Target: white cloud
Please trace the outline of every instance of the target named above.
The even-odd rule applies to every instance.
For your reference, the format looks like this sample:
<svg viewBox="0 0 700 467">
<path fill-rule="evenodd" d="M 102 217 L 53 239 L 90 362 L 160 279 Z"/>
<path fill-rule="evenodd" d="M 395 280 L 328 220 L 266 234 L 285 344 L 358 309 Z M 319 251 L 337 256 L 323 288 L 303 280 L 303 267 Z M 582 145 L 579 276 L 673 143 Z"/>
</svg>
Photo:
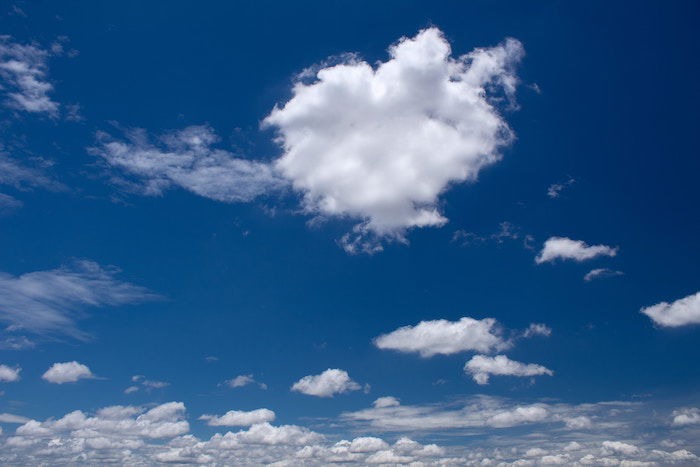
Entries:
<svg viewBox="0 0 700 467">
<path fill-rule="evenodd" d="M 18 367 L 13 368 L 3 364 L 0 364 L 0 382 L 15 382 L 20 380 L 19 374 L 22 368 Z"/>
<path fill-rule="evenodd" d="M 124 391 L 123 390 L 124 394 L 131 394 L 139 391 L 140 388 L 137 386 L 129 386 Z"/>
<path fill-rule="evenodd" d="M 225 381 L 225 383 L 232 388 L 237 388 L 246 386 L 252 384 L 256 384 L 263 390 L 267 389 L 267 384 L 256 381 L 252 374 L 246 375 L 239 375 L 229 380 Z"/>
<path fill-rule="evenodd" d="M 523 333 L 523 337 L 527 338 L 535 336 L 543 336 L 547 337 L 551 335 L 552 331 L 547 325 L 540 323 L 531 323 L 527 329 Z"/>
<path fill-rule="evenodd" d="M 439 196 L 453 184 L 476 179 L 480 169 L 501 159 L 498 150 L 512 141 L 512 133 L 489 99 L 502 91 L 511 99 L 517 83 L 514 68 L 523 55 L 522 44 L 509 38 L 497 47 L 476 49 L 463 56 L 452 58 L 449 44 L 438 28 L 429 28 L 410 38 L 403 38 L 389 49 L 390 59 L 374 67 L 351 54 L 338 64 L 307 71 L 294 86 L 292 98 L 281 107 L 276 107 L 264 121 L 264 126 L 276 128 L 285 154 L 274 165 L 304 197 L 303 204 L 307 213 L 355 219 L 361 222 L 340 241 L 348 252 L 378 250 L 377 236 L 403 240 L 406 230 L 413 227 L 440 226 L 447 222 L 439 207 Z"/>
<path fill-rule="evenodd" d="M 375 408 L 383 408 L 388 407 L 399 406 L 400 404 L 399 400 L 392 396 L 387 396 L 378 398 L 372 403 Z"/>
<path fill-rule="evenodd" d="M 560 259 L 564 260 L 568 259 L 578 261 L 585 261 L 600 256 L 609 256 L 614 257 L 619 249 L 603 245 L 588 246 L 585 242 L 564 237 L 550 237 L 545 243 L 542 250 L 535 260 L 539 264 L 546 262 L 551 262 Z"/>
<path fill-rule="evenodd" d="M 6 413 L 0 413 L 0 423 L 20 424 L 24 424 L 30 420 L 29 418 L 12 414 Z"/>
<path fill-rule="evenodd" d="M 497 355 L 493 357 L 482 355 L 475 355 L 465 364 L 464 369 L 466 373 L 471 374 L 473 378 L 478 384 L 483 385 L 488 384 L 490 375 L 526 376 L 549 375 L 553 375 L 552 371 L 543 366 L 535 364 L 527 364 L 511 360 L 506 355 Z"/>
<path fill-rule="evenodd" d="M 283 182 L 275 175 L 272 167 L 267 163 L 237 158 L 229 152 L 213 147 L 220 139 L 208 126 L 191 126 L 181 130 L 165 134 L 153 143 L 143 130 L 134 130 L 126 132 L 126 141 L 117 141 L 105 133 L 98 133 L 98 145 L 88 149 L 91 153 L 100 157 L 110 166 L 122 173 L 113 180 L 125 188 L 150 196 L 160 196 L 166 190 L 177 186 L 204 197 L 228 203 L 246 201 L 283 186 Z"/>
<path fill-rule="evenodd" d="M 35 113 L 43 113 L 54 117 L 58 114 L 59 104 L 52 100 L 50 96 L 53 86 L 47 79 L 48 70 L 47 61 L 51 53 L 34 45 L 25 45 L 13 42 L 9 36 L 0 36 L 0 90 L 6 97 L 6 106 L 19 110 Z"/>
<path fill-rule="evenodd" d="M 589 282 L 595 279 L 608 277 L 612 277 L 621 275 L 625 274 L 621 271 L 613 270 L 605 268 L 599 268 L 589 271 L 584 277 L 584 281 Z"/>
<path fill-rule="evenodd" d="M 82 309 L 86 307 L 113 306 L 138 302 L 158 298 L 144 288 L 114 278 L 119 270 L 113 267 L 104 268 L 91 261 L 78 261 L 71 265 L 52 270 L 31 272 L 16 277 L 0 272 L 0 320 L 7 323 L 15 329 L 25 329 L 36 333 L 65 334 L 85 341 L 89 336 L 76 328 L 75 320 L 81 316 Z"/>
<path fill-rule="evenodd" d="M 75 360 L 70 362 L 58 363 L 54 363 L 42 376 L 43 379 L 49 382 L 57 384 L 76 382 L 81 379 L 94 379 L 95 377 L 87 366 L 79 363 Z"/>
<path fill-rule="evenodd" d="M 388 334 L 382 335 L 374 339 L 374 343 L 379 349 L 406 352 L 417 352 L 423 357 L 429 357 L 439 354 L 447 355 L 467 351 L 489 352 L 509 348 L 510 342 L 502 339 L 502 331 L 496 320 L 492 318 L 486 318 L 479 320 L 467 317 L 463 317 L 458 321 L 453 322 L 445 320 L 422 321 L 415 326 L 404 326 Z"/>
<path fill-rule="evenodd" d="M 226 412 L 223 416 L 205 415 L 200 416 L 199 419 L 207 421 L 207 424 L 211 426 L 250 426 L 255 424 L 274 421 L 275 417 L 275 413 L 271 410 L 262 408 L 250 411 L 239 411 L 233 410 Z"/>
<path fill-rule="evenodd" d="M 700 324 L 700 292 L 696 293 L 677 300 L 671 303 L 661 302 L 653 306 L 642 308 L 640 311 L 645 314 L 657 324 L 666 327 L 676 327 L 691 324 Z"/>
<path fill-rule="evenodd" d="M 636 446 L 631 444 L 618 441 L 605 441 L 602 443 L 601 454 L 606 455 L 610 455 L 618 453 L 625 454 L 634 454 L 640 449 Z"/>
<path fill-rule="evenodd" d="M 563 190 L 568 187 L 572 185 L 576 182 L 574 178 L 570 177 L 565 181 L 560 183 L 556 183 L 549 186 L 547 191 L 547 195 L 551 198 L 558 198 Z"/>
<path fill-rule="evenodd" d="M 672 424 L 678 426 L 690 425 L 695 424 L 700 424 L 700 408 L 686 408 L 674 410 L 672 414 L 673 418 Z"/>
<path fill-rule="evenodd" d="M 303 377 L 292 385 L 291 390 L 305 394 L 320 397 L 331 397 L 335 394 L 340 393 L 344 393 L 361 389 L 360 385 L 351 379 L 346 371 L 338 369 L 328 369 L 318 375 L 311 375 Z"/>
<path fill-rule="evenodd" d="M 54 180 L 46 173 L 44 165 L 50 165 L 50 162 L 40 159 L 35 160 L 33 165 L 28 165 L 17 160 L 11 157 L 6 153 L 2 151 L 0 145 L 0 184 L 10 186 L 19 190 L 27 190 L 35 188 L 42 188 L 53 191 L 66 190 L 65 186 Z"/>
</svg>

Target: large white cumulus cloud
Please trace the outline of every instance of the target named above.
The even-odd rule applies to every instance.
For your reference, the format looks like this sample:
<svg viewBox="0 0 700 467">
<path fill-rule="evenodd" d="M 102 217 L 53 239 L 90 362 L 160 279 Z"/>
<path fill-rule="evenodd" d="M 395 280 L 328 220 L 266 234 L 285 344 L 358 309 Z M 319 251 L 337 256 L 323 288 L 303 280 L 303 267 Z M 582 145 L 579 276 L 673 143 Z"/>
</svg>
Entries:
<svg viewBox="0 0 700 467">
<path fill-rule="evenodd" d="M 305 211 L 323 216 L 338 216 L 361 220 L 352 235 L 344 238 L 344 247 L 350 251 L 377 248 L 368 238 L 387 237 L 402 240 L 407 228 L 443 225 L 447 220 L 439 210 L 439 197 L 451 184 L 476 178 L 481 168 L 500 159 L 499 149 L 513 139 L 511 131 L 492 103 L 494 92 L 511 98 L 517 83 L 514 67 L 523 55 L 523 47 L 517 40 L 508 39 L 496 47 L 476 49 L 465 55 L 453 59 L 449 44 L 438 28 L 429 28 L 410 38 L 403 38 L 389 49 L 390 59 L 374 67 L 356 58 L 350 58 L 337 65 L 320 68 L 311 83 L 299 82 L 294 86 L 292 98 L 281 107 L 276 107 L 264 121 L 264 125 L 276 128 L 285 154 L 276 161 L 276 167 L 304 197 Z"/>
</svg>

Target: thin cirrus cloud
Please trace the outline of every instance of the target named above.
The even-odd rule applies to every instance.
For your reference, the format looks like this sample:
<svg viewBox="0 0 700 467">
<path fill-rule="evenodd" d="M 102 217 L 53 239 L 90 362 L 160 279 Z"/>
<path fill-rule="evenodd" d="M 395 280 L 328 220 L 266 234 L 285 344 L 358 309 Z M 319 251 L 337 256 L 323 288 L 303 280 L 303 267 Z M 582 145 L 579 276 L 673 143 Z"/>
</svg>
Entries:
<svg viewBox="0 0 700 467">
<path fill-rule="evenodd" d="M 642 308 L 640 311 L 651 319 L 656 324 L 663 327 L 676 327 L 694 324 L 700 324 L 700 292 L 695 293 L 670 303 L 665 302 L 661 302 L 652 306 Z"/>
<path fill-rule="evenodd" d="M 226 412 L 223 416 L 207 415 L 202 415 L 198 419 L 206 421 L 208 426 L 251 426 L 256 424 L 270 422 L 274 420 L 276 416 L 274 411 L 268 409 L 262 408 L 250 411 L 241 411 L 233 410 Z"/>
<path fill-rule="evenodd" d="M 167 133 L 154 141 L 142 130 L 131 130 L 126 132 L 126 141 L 119 141 L 104 132 L 97 133 L 97 144 L 87 150 L 92 154 L 99 157 L 110 167 L 119 171 L 113 178 L 114 182 L 126 189 L 146 196 L 160 196 L 170 188 L 179 187 L 206 198 L 228 203 L 250 201 L 259 196 L 280 189 L 284 184 L 268 163 L 238 158 L 229 152 L 215 147 L 220 138 L 207 126 L 191 126 L 182 130 Z"/>
<path fill-rule="evenodd" d="M 601 256 L 615 257 L 619 248 L 603 245 L 593 245 L 591 246 L 580 240 L 575 240 L 565 237 L 550 237 L 544 244 L 543 248 L 535 259 L 537 264 L 559 260 L 572 260 L 580 262 L 592 259 Z"/>
<path fill-rule="evenodd" d="M 76 361 L 69 361 L 71 362 L 55 363 L 42 375 L 42 379 L 55 384 L 73 383 L 83 379 L 95 379 L 97 378 L 87 366 Z"/>
<path fill-rule="evenodd" d="M 382 247 L 375 240 L 383 238 L 403 240 L 406 230 L 413 227 L 440 226 L 448 221 L 438 208 L 439 196 L 452 184 L 475 180 L 480 170 L 500 159 L 499 150 L 512 140 L 512 132 L 489 99 L 492 90 L 499 89 L 511 99 L 518 81 L 514 69 L 524 53 L 521 43 L 511 38 L 492 48 L 480 48 L 458 58 L 451 57 L 451 47 L 438 28 L 428 28 L 411 38 L 403 38 L 389 49 L 390 58 L 374 67 L 353 54 L 337 64 L 305 72 L 302 77 L 312 76 L 310 84 L 301 79 L 294 85 L 292 99 L 272 111 L 263 122 L 263 126 L 275 128 L 284 153 L 274 165 L 303 197 L 303 206 L 308 213 L 328 217 L 348 217 L 361 222 L 340 241 L 348 252 L 375 251 Z"/>
<path fill-rule="evenodd" d="M 332 397 L 336 394 L 345 393 L 361 389 L 360 385 L 351 379 L 347 371 L 338 369 L 328 369 L 318 375 L 309 375 L 302 378 L 291 386 L 291 390 L 304 394 L 319 397 Z"/>
<path fill-rule="evenodd" d="M 16 382 L 20 380 L 19 374 L 22 369 L 19 367 L 14 367 L 14 368 L 4 364 L 0 364 L 0 382 Z"/>
<path fill-rule="evenodd" d="M 552 371 L 542 365 L 521 363 L 510 359 L 504 355 L 497 355 L 492 357 L 483 355 L 475 355 L 465 364 L 464 369 L 465 373 L 470 374 L 476 383 L 480 385 L 485 385 L 489 383 L 490 376 L 494 375 L 503 376 L 517 376 L 522 377 L 526 376 L 553 375 Z"/>
<path fill-rule="evenodd" d="M 92 261 L 83 260 L 57 269 L 32 272 L 17 276 L 0 272 L 0 320 L 8 324 L 13 329 L 20 329 L 40 334 L 54 334 L 65 335 L 82 340 L 87 340 L 90 336 L 77 328 L 76 320 L 84 315 L 84 309 L 88 307 L 115 306 L 160 298 L 143 287 L 119 280 L 116 276 L 119 270 L 113 267 L 103 267 Z"/>
</svg>

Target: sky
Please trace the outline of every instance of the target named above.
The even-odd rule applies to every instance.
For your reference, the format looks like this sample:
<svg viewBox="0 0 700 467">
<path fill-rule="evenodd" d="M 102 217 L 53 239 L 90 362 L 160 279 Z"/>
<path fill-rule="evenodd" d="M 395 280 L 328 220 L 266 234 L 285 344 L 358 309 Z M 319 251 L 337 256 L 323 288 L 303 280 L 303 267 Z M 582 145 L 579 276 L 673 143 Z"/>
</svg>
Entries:
<svg viewBox="0 0 700 467">
<path fill-rule="evenodd" d="M 697 25 L 700 7 L 696 1 L 650 2 L 496 1 L 264 2 L 1 2 L 0 7 L 0 397 L 0 462 L 4 465 L 360 465 L 599 466 L 700 465 L 700 228 L 696 129 L 700 105 Z"/>
</svg>

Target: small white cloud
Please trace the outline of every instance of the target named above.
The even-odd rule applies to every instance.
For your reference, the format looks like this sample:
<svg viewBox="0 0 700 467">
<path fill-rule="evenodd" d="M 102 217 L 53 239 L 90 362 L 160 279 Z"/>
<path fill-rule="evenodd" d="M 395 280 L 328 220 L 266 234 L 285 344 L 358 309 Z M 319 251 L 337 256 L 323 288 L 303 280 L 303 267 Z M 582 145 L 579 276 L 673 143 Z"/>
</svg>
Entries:
<svg viewBox="0 0 700 467">
<path fill-rule="evenodd" d="M 502 338 L 502 331 L 496 320 L 492 318 L 486 318 L 479 320 L 468 317 L 464 317 L 457 321 L 453 322 L 445 320 L 422 321 L 415 326 L 404 326 L 388 334 L 382 335 L 374 339 L 374 343 L 379 349 L 406 352 L 417 352 L 423 357 L 429 357 L 439 354 L 447 355 L 467 351 L 487 352 L 508 348 L 510 343 Z"/>
<path fill-rule="evenodd" d="M 499 150 L 513 140 L 512 132 L 493 104 L 498 93 L 512 99 L 518 80 L 513 70 L 524 54 L 522 45 L 516 39 L 507 39 L 497 47 L 477 49 L 453 59 L 449 43 L 438 28 L 421 30 L 414 38 L 402 38 L 389 49 L 390 58 L 374 67 L 354 55 L 348 55 L 339 63 L 307 72 L 294 86 L 292 98 L 281 107 L 276 107 L 264 121 L 264 126 L 275 127 L 284 153 L 275 166 L 303 196 L 304 210 L 314 215 L 355 219 L 361 222 L 339 242 L 349 253 L 372 252 L 382 249 L 379 241 L 383 238 L 405 241 L 405 230 L 416 227 L 440 226 L 448 222 L 440 210 L 440 195 L 457 183 L 476 180 L 479 170 L 500 160 Z"/>
<path fill-rule="evenodd" d="M 585 416 L 579 416 L 566 418 L 565 417 L 564 421 L 567 428 L 574 430 L 590 429 L 593 425 L 592 421 L 589 417 Z"/>
<path fill-rule="evenodd" d="M 622 454 L 629 455 L 637 453 L 640 449 L 636 446 L 631 444 L 618 441 L 605 441 L 602 443 L 601 454 L 606 455 Z"/>
<path fill-rule="evenodd" d="M 265 390 L 267 389 L 267 384 L 256 381 L 252 374 L 247 375 L 239 375 L 229 380 L 224 381 L 226 382 L 224 383 L 232 388 L 237 388 L 246 386 L 252 384 L 257 384 L 259 388 Z"/>
<path fill-rule="evenodd" d="M 550 198 L 558 198 L 563 190 L 568 187 L 575 183 L 575 179 L 570 177 L 570 178 L 563 182 L 553 184 L 548 187 L 547 194 Z"/>
<path fill-rule="evenodd" d="M 523 333 L 523 337 L 527 338 L 535 336 L 543 336 L 547 337 L 551 335 L 552 331 L 547 325 L 540 323 L 531 323 L 527 329 Z"/>
<path fill-rule="evenodd" d="M 274 421 L 275 417 L 275 413 L 268 409 L 263 408 L 250 411 L 239 411 L 233 410 L 226 412 L 223 416 L 203 415 L 198 418 L 201 420 L 205 420 L 209 426 L 250 426 L 255 424 Z"/>
<path fill-rule="evenodd" d="M 136 392 L 139 391 L 139 387 L 137 386 L 129 386 L 124 390 L 124 394 L 131 394 Z"/>
<path fill-rule="evenodd" d="M 361 389 L 360 385 L 351 379 L 346 371 L 338 369 L 329 369 L 318 375 L 313 375 L 305 376 L 291 386 L 291 390 L 305 394 L 320 397 L 331 397 L 335 394 L 344 393 Z"/>
<path fill-rule="evenodd" d="M 10 36 L 0 36 L 0 91 L 4 94 L 6 106 L 16 109 L 33 113 L 43 113 L 53 117 L 58 115 L 59 104 L 52 100 L 50 96 L 53 86 L 48 80 L 48 59 L 51 53 L 36 46 L 19 44 L 11 41 Z"/>
<path fill-rule="evenodd" d="M 693 324 L 700 324 L 700 292 L 696 293 L 670 303 L 662 302 L 652 306 L 643 308 L 639 311 L 649 317 L 658 325 L 666 327 L 675 327 Z"/>
<path fill-rule="evenodd" d="M 70 361 L 72 362 L 58 363 L 54 363 L 42 376 L 43 379 L 51 383 L 59 384 L 75 382 L 81 379 L 94 379 L 95 377 L 89 368 L 85 365 L 81 364 L 76 361 Z"/>
<path fill-rule="evenodd" d="M 2 364 L 0 364 L 0 382 L 15 382 L 20 380 L 19 374 L 22 368 L 18 367 L 12 368 L 12 367 Z"/>
<path fill-rule="evenodd" d="M 384 396 L 386 397 L 381 397 L 377 399 L 373 402 L 373 406 L 376 408 L 395 407 L 401 405 L 398 399 L 392 396 Z"/>
<path fill-rule="evenodd" d="M 592 259 L 599 256 L 609 256 L 614 257 L 619 249 L 603 245 L 588 246 L 585 242 L 564 237 L 550 237 L 545 243 L 543 248 L 535 260 L 538 264 L 546 262 L 551 262 L 558 259 L 567 260 L 583 261 Z"/>
<path fill-rule="evenodd" d="M 585 282 L 589 282 L 595 279 L 618 276 L 625 274 L 621 271 L 613 270 L 605 268 L 599 268 L 589 271 L 584 277 Z"/>
<path fill-rule="evenodd" d="M 672 424 L 676 426 L 683 426 L 687 425 L 700 424 L 700 409 L 692 407 L 693 408 L 686 408 L 674 410 L 672 414 L 673 417 Z"/>
<path fill-rule="evenodd" d="M 543 366 L 535 364 L 527 364 L 511 360 L 506 355 L 497 355 L 493 357 L 482 355 L 476 355 L 467 362 L 464 367 L 465 372 L 472 375 L 473 379 L 480 385 L 488 384 L 491 375 L 524 376 L 553 375 L 552 371 Z"/>
</svg>

